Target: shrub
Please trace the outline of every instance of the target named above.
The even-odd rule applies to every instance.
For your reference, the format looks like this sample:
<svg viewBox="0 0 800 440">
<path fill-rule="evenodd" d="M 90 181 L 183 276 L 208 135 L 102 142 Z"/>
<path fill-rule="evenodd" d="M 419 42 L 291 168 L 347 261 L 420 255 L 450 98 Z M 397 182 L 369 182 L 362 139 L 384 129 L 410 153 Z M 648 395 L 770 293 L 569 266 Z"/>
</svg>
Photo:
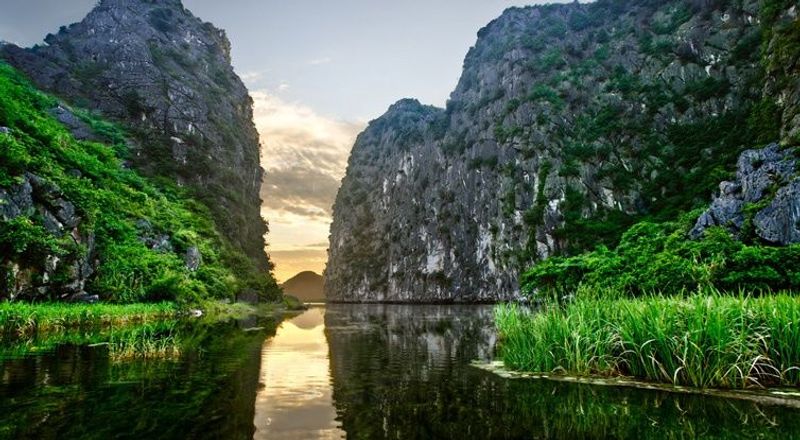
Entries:
<svg viewBox="0 0 800 440">
<path fill-rule="evenodd" d="M 712 228 L 699 240 L 689 240 L 686 235 L 697 212 L 685 216 L 679 222 L 655 223 L 646 221 L 636 224 L 623 234 L 620 244 L 613 251 L 604 246 L 587 253 L 571 257 L 553 257 L 539 263 L 523 274 L 521 282 L 525 292 L 539 296 L 575 292 L 582 285 L 588 288 L 610 289 L 633 297 L 655 292 L 672 293 L 704 287 L 712 287 L 725 291 L 736 291 L 743 288 L 754 290 L 775 290 L 800 288 L 800 256 L 800 245 L 777 247 L 744 244 L 736 240 L 724 229 Z"/>
</svg>

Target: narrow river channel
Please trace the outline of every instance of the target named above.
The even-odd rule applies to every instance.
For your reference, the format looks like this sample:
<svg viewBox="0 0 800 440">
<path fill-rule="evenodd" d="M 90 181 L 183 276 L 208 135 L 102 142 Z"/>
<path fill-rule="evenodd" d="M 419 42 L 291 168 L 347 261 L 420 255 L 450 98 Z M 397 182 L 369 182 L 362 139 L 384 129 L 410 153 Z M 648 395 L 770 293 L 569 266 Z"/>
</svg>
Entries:
<svg viewBox="0 0 800 440">
<path fill-rule="evenodd" d="M 90 343 L 95 335 L 62 335 L 60 342 L 32 341 L 46 348 L 35 355 L 16 345 L 0 350 L 0 439 L 117 438 L 352 439 L 635 438 L 792 438 L 792 433 L 800 432 L 800 410 L 743 401 L 662 392 L 535 380 L 505 379 L 470 365 L 475 360 L 491 361 L 497 343 L 490 306 L 333 305 L 316 307 L 281 322 L 246 320 L 221 324 L 175 323 L 143 331 L 107 336 L 109 344 Z"/>
</svg>

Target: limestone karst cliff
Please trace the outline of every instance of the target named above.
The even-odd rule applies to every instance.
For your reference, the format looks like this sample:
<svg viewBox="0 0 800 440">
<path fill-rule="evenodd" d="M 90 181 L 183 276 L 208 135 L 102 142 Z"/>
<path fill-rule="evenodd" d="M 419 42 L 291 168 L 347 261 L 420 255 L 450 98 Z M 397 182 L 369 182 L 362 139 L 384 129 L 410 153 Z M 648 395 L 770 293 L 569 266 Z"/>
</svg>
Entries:
<svg viewBox="0 0 800 440">
<path fill-rule="evenodd" d="M 101 0 L 82 22 L 66 26 L 45 38 L 46 44 L 27 49 L 9 45 L 0 49 L 0 56 L 29 77 L 39 87 L 76 105 L 98 111 L 104 116 L 124 124 L 131 133 L 129 160 L 135 168 L 151 176 L 165 176 L 193 189 L 196 197 L 202 199 L 213 212 L 215 220 L 226 236 L 249 256 L 260 269 L 267 270 L 270 264 L 265 254 L 263 236 L 267 229 L 260 215 L 260 195 L 261 177 L 259 137 L 252 120 L 252 102 L 245 87 L 231 66 L 230 43 L 223 31 L 197 18 L 177 0 Z"/>
<path fill-rule="evenodd" d="M 0 46 L 0 299 L 115 301 L 122 302 L 165 300 L 190 301 L 203 298 L 231 298 L 237 295 L 275 299 L 280 295 L 264 245 L 265 223 L 260 214 L 260 144 L 252 118 L 252 101 L 230 64 L 230 44 L 223 31 L 194 17 L 178 0 L 101 0 L 85 19 L 46 37 L 46 44 L 27 49 L 10 45 Z"/>
<path fill-rule="evenodd" d="M 341 301 L 437 301 L 474 302 L 507 299 L 519 295 L 519 271 L 553 255 L 570 255 L 602 245 L 613 246 L 628 227 L 642 219 L 665 219 L 709 203 L 721 180 L 730 180 L 741 152 L 779 141 L 785 146 L 797 144 L 797 8 L 792 1 L 619 1 L 605 0 L 592 3 L 511 8 L 479 32 L 477 42 L 466 56 L 462 76 L 445 109 L 426 107 L 413 100 L 402 100 L 369 125 L 356 142 L 335 205 L 325 289 L 329 299 Z"/>
</svg>

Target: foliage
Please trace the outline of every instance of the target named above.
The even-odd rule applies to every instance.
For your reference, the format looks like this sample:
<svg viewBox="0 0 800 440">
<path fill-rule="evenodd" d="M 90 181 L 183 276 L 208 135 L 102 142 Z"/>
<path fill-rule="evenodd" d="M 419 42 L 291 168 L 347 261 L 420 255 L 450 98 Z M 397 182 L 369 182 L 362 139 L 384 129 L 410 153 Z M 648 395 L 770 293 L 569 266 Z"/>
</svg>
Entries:
<svg viewBox="0 0 800 440">
<path fill-rule="evenodd" d="M 81 234 L 94 234 L 99 265 L 88 289 L 110 301 L 123 302 L 175 300 L 187 302 L 205 297 L 231 298 L 239 291 L 252 288 L 265 297 L 276 299 L 281 294 L 270 274 L 257 272 L 248 259 L 223 238 L 207 207 L 191 198 L 186 191 L 163 179 L 156 181 L 144 178 L 124 166 L 120 157 L 126 154 L 124 131 L 88 112 L 77 110 L 73 111 L 110 145 L 77 140 L 47 112 L 57 104 L 54 99 L 37 91 L 21 76 L 5 64 L 0 64 L 0 126 L 8 127 L 10 133 L 0 135 L 0 188 L 9 187 L 21 182 L 25 172 L 34 174 L 59 191 L 64 199 L 74 204 L 81 221 Z M 12 220 L 0 222 L 0 248 L 3 262 L 22 259 L 31 265 L 42 264 L 45 255 L 75 256 L 87 250 L 74 245 L 69 237 L 62 239 L 44 229 L 41 217 L 25 214 Z M 167 235 L 175 252 L 157 250 L 146 245 L 142 238 L 148 234 Z M 191 247 L 198 247 L 204 261 L 198 271 L 187 270 L 182 255 Z M 141 231 L 140 224 L 148 224 L 148 231 Z"/>
<path fill-rule="evenodd" d="M 800 245 L 773 247 L 741 243 L 722 228 L 710 228 L 700 240 L 689 240 L 686 235 L 698 213 L 693 211 L 677 222 L 655 223 L 648 221 L 638 223 L 625 232 L 619 245 L 613 251 L 603 245 L 591 252 L 571 257 L 553 257 L 541 262 L 522 275 L 522 286 L 526 292 L 540 296 L 550 293 L 569 293 L 577 291 L 582 284 L 585 288 L 610 289 L 629 296 L 638 296 L 654 292 L 673 293 L 701 287 L 712 287 L 727 291 L 734 291 L 745 288 L 756 291 L 761 290 L 800 289 Z"/>
<path fill-rule="evenodd" d="M 549 302 L 541 312 L 529 312 L 516 306 L 499 306 L 496 310 L 496 321 L 501 337 L 501 354 L 506 365 L 514 369 L 537 372 L 576 375 L 630 376 L 646 380 L 698 387 L 742 388 L 775 385 L 800 386 L 800 326 L 796 325 L 800 315 L 800 299 L 787 294 L 781 294 L 759 297 L 724 295 L 712 289 L 702 289 L 686 296 L 652 296 L 636 299 L 613 299 L 614 291 L 588 291 L 579 294 L 578 299 L 564 306 Z"/>
</svg>

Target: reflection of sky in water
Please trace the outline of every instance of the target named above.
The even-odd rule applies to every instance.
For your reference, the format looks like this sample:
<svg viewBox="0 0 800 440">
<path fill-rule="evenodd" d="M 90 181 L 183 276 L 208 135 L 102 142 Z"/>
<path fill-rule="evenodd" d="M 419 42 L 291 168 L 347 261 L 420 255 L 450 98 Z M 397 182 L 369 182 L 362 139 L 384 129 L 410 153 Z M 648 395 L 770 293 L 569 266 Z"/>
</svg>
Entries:
<svg viewBox="0 0 800 440">
<path fill-rule="evenodd" d="M 324 308 L 312 308 L 301 315 L 283 323 L 274 337 L 265 342 L 262 351 L 260 380 L 262 387 L 257 394 L 255 412 L 256 439 L 323 439 L 344 438 L 344 433 L 339 429 L 332 401 L 327 341 L 325 337 L 323 320 L 325 312 Z"/>
</svg>

